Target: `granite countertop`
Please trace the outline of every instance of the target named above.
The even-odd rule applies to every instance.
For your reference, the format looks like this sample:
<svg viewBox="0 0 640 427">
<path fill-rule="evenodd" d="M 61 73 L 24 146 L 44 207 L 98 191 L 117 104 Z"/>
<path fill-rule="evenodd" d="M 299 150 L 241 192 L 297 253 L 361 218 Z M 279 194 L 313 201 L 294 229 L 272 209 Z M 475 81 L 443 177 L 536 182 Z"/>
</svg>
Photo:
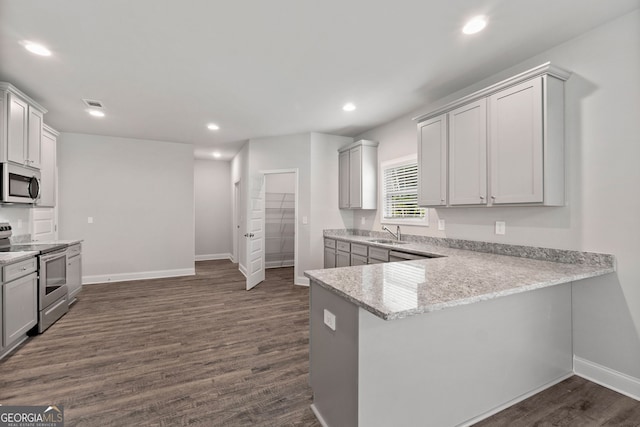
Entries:
<svg viewBox="0 0 640 427">
<path fill-rule="evenodd" d="M 21 251 L 19 252 L 4 252 L 0 253 L 0 266 L 24 260 L 38 255 L 38 251 Z"/>
<path fill-rule="evenodd" d="M 305 275 L 321 286 L 386 320 L 398 319 L 414 315 L 481 301 L 611 273 L 615 271 L 614 259 L 611 255 L 528 247 L 509 246 L 496 248 L 494 244 L 482 248 L 498 251 L 515 251 L 517 247 L 519 256 L 514 256 L 460 249 L 432 244 L 415 242 L 399 245 L 372 243 L 368 241 L 372 236 L 325 235 L 325 237 L 389 249 L 438 257 L 429 259 L 307 271 Z M 554 259 L 553 261 L 523 257 L 523 254 L 538 258 Z"/>
</svg>

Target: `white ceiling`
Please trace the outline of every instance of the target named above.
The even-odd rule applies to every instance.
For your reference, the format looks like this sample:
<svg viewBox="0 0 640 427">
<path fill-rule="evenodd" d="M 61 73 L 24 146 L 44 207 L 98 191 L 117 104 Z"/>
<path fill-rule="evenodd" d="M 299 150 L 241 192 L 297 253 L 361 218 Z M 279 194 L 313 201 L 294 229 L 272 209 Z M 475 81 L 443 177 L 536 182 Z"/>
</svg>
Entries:
<svg viewBox="0 0 640 427">
<path fill-rule="evenodd" d="M 216 149 L 230 159 L 246 139 L 313 131 L 352 136 L 391 120 L 574 37 L 587 30 L 639 7 L 640 0 L 172 0 L 0 0 L 0 80 L 11 82 L 47 108 L 46 122 L 60 131 L 192 143 L 197 156 L 208 156 Z M 485 32 L 466 37 L 459 32 L 466 19 L 478 14 L 488 15 L 490 22 Z M 40 41 L 54 52 L 49 58 L 33 56 L 20 46 L 22 40 Z M 98 120 L 87 115 L 81 98 L 102 100 L 107 116 Z M 357 111 L 346 113 L 340 108 L 348 101 L 356 103 Z M 211 121 L 222 128 L 214 133 L 205 127 Z"/>
</svg>

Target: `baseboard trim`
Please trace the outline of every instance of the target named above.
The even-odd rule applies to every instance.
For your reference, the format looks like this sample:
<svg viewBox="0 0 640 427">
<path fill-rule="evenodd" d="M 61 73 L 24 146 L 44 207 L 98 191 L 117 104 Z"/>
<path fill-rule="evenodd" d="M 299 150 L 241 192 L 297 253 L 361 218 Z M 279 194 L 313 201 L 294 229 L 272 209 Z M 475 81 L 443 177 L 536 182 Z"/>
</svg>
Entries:
<svg viewBox="0 0 640 427">
<path fill-rule="evenodd" d="M 298 277 L 294 279 L 294 284 L 300 286 L 308 287 L 310 286 L 310 282 L 308 278 L 304 277 Z"/>
<path fill-rule="evenodd" d="M 503 404 L 496 407 L 485 413 L 459 424 L 457 427 L 468 427 L 473 425 L 512 406 L 561 382 L 574 375 L 574 372 L 569 372 L 531 391 L 517 397 Z"/>
<path fill-rule="evenodd" d="M 640 379 L 633 377 L 579 357 L 574 356 L 574 371 L 576 375 L 598 384 L 634 399 L 640 401 Z"/>
<path fill-rule="evenodd" d="M 238 264 L 238 269 L 240 272 L 246 279 L 247 275 L 247 271 L 245 266 L 241 264 Z"/>
<path fill-rule="evenodd" d="M 133 281 L 151 279 L 187 276 L 195 275 L 195 268 L 186 268 L 184 269 L 163 270 L 129 273 L 122 273 L 106 275 L 101 275 L 83 276 L 83 285 L 128 281 Z"/>
<path fill-rule="evenodd" d="M 316 407 L 315 404 L 311 404 L 310 406 L 312 410 L 312 411 L 321 425 L 323 427 L 329 427 L 329 426 L 324 419 Z"/>
<path fill-rule="evenodd" d="M 220 253 L 218 254 L 212 254 L 196 255 L 195 257 L 195 261 L 201 261 L 218 260 L 227 259 L 232 260 L 232 254 L 230 253 Z"/>
</svg>

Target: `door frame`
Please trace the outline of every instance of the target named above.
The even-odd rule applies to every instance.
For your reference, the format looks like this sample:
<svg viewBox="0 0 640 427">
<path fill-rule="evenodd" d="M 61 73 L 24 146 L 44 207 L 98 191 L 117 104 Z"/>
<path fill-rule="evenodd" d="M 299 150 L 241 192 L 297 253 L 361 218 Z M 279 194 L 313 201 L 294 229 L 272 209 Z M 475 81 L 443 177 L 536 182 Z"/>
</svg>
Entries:
<svg viewBox="0 0 640 427">
<path fill-rule="evenodd" d="M 299 262 L 299 225 L 298 221 L 299 207 L 299 168 L 289 168 L 287 169 L 281 169 L 259 170 L 259 174 L 263 175 L 266 183 L 266 175 L 281 174 L 285 174 L 290 173 L 294 174 L 294 253 L 294 274 L 293 285 L 298 276 Z M 263 251 L 262 268 L 265 269 L 265 251 Z M 265 228 L 264 219 L 265 221 L 265 215 L 263 213 L 262 220 L 263 222 L 262 227 L 263 231 Z M 262 207 L 264 208 L 264 203 Z"/>
</svg>

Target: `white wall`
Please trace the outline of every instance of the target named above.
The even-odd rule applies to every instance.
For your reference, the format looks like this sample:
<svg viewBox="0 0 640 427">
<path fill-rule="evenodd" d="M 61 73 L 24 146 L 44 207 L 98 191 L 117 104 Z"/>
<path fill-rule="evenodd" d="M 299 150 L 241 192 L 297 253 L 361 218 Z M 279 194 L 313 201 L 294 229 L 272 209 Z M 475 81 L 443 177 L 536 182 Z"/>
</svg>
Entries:
<svg viewBox="0 0 640 427">
<path fill-rule="evenodd" d="M 310 142 L 311 170 L 311 190 L 312 197 L 310 203 L 310 245 L 309 260 L 307 269 L 318 269 L 324 267 L 324 252 L 323 229 L 332 229 L 353 228 L 354 211 L 338 209 L 338 172 L 339 168 L 338 161 L 338 149 L 353 142 L 353 138 L 316 133 L 312 133 Z"/>
<path fill-rule="evenodd" d="M 232 206 L 231 164 L 227 161 L 207 160 L 195 160 L 194 165 L 195 222 L 195 252 L 196 260 L 221 259 L 231 259 L 233 248 L 232 235 L 233 231 Z"/>
<path fill-rule="evenodd" d="M 194 274 L 194 164 L 192 146 L 184 144 L 70 133 L 62 133 L 58 141 L 59 189 L 59 239 L 83 239 L 83 273 L 84 283 Z M 93 224 L 88 224 L 88 217 L 95 219 Z"/>
<path fill-rule="evenodd" d="M 250 140 L 232 161 L 231 170 L 232 182 L 249 183 L 249 177 L 266 170 L 298 169 L 298 231 L 297 238 L 298 244 L 297 275 L 294 280 L 298 284 L 308 284 L 308 280 L 303 275 L 305 270 L 323 268 L 323 251 L 322 230 L 326 228 L 353 228 L 353 212 L 338 210 L 338 148 L 352 142 L 352 138 L 314 133 L 308 133 Z M 243 213 L 246 208 L 249 191 L 243 183 Z M 239 249 L 240 269 L 244 268 L 245 250 L 243 246 Z M 243 217 L 239 225 L 246 227 L 245 221 Z M 303 224 L 305 216 L 308 224 Z M 245 239 L 240 239 L 242 245 Z"/>
<path fill-rule="evenodd" d="M 4 206 L 0 206 L 0 222 L 9 222 L 12 228 L 12 233 L 13 237 L 28 235 L 32 233 L 31 226 L 30 206 L 18 205 L 8 205 Z"/>
<path fill-rule="evenodd" d="M 514 74 L 549 61 L 574 73 L 565 86 L 566 122 L 567 206 L 555 208 L 455 208 L 430 210 L 430 228 L 402 227 L 405 233 L 448 237 L 611 253 L 617 257 L 618 273 L 581 282 L 574 287 L 574 349 L 576 356 L 640 379 L 640 227 L 638 220 L 640 176 L 640 54 L 640 10 L 624 16 L 483 81 L 388 124 L 364 133 L 358 137 L 380 141 L 379 162 L 417 152 L 416 125 L 411 118 Z M 506 220 L 507 232 L 504 237 L 493 234 L 495 220 Z M 367 228 L 380 229 L 379 215 L 365 215 Z M 442 233 L 434 230 L 438 217 L 446 219 L 446 231 Z M 356 214 L 355 223 L 360 224 L 360 214 Z"/>
</svg>

